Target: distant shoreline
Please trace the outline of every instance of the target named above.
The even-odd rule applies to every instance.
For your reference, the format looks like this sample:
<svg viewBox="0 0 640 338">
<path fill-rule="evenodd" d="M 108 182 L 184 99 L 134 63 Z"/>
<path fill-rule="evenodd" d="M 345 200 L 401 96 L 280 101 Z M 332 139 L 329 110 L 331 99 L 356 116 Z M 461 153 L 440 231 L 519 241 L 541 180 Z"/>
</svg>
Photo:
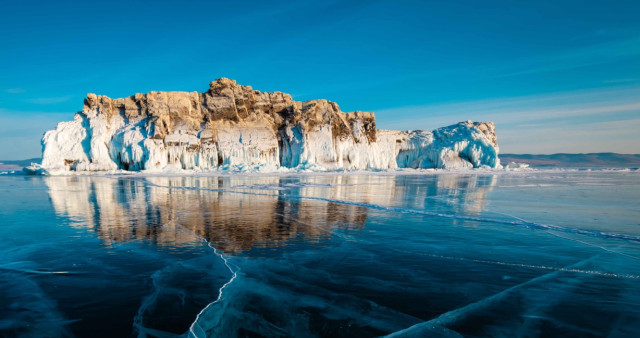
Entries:
<svg viewBox="0 0 640 338">
<path fill-rule="evenodd" d="M 41 162 L 41 158 L 29 158 L 31 159 L 15 160 L 0 160 L 0 170 L 20 170 L 24 167 L 31 165 L 31 163 L 39 163 Z"/>
<path fill-rule="evenodd" d="M 640 167 L 640 154 L 623 154 L 607 152 L 608 153 L 572 153 L 540 154 L 503 154 L 499 155 L 502 165 L 506 165 L 510 162 L 521 163 L 526 163 L 535 168 L 636 168 Z"/>
</svg>

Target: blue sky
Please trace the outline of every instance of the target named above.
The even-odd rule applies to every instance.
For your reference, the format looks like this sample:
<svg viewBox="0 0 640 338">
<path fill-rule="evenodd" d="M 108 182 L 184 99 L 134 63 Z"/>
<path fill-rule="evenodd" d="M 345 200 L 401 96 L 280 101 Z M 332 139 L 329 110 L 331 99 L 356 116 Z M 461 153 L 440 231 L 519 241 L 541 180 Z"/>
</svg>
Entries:
<svg viewBox="0 0 640 338">
<path fill-rule="evenodd" d="M 0 159 L 20 159 L 40 156 L 40 138 L 45 130 L 54 128 L 57 121 L 71 120 L 89 91 L 118 98 L 152 90 L 206 91 L 209 81 L 225 76 L 263 91 L 277 90 L 291 93 L 297 101 L 324 98 L 337 102 L 344 111 L 360 110 L 376 112 L 378 128 L 411 129 L 432 129 L 464 120 L 495 121 L 502 153 L 602 152 L 640 153 L 640 1 L 368 1 L 222 2 L 208 1 L 170 2 L 156 1 L 96 2 L 4 0 L 0 6 Z"/>
</svg>

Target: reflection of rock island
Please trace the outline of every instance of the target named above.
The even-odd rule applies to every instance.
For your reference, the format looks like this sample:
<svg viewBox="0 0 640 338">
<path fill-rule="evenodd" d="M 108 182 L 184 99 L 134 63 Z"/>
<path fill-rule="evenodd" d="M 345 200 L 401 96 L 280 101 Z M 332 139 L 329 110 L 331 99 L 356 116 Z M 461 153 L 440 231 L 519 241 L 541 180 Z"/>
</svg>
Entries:
<svg viewBox="0 0 640 338">
<path fill-rule="evenodd" d="M 295 238 L 318 242 L 330 235 L 335 227 L 358 229 L 365 226 L 369 210 L 366 206 L 344 203 L 340 201 L 443 212 L 479 212 L 483 209 L 485 196 L 495 183 L 494 176 L 481 177 L 474 175 L 435 175 L 428 178 L 416 176 L 375 176 L 338 175 L 334 176 L 266 177 L 156 177 L 134 178 L 80 177 L 45 177 L 54 208 L 59 215 L 69 217 L 80 225 L 94 229 L 106 243 L 139 239 L 151 240 L 161 245 L 195 245 L 194 233 L 211 242 L 219 249 L 228 253 L 236 253 L 257 246 L 277 246 Z"/>
</svg>

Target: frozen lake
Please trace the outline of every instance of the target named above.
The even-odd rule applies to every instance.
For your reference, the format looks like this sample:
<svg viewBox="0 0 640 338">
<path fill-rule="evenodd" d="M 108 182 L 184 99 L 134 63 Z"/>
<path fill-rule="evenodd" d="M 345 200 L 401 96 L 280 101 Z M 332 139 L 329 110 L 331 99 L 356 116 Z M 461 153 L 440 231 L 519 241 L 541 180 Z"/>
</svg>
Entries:
<svg viewBox="0 0 640 338">
<path fill-rule="evenodd" d="M 0 336 L 170 336 L 184 335 L 207 336 L 408 336 L 640 336 L 640 171 L 532 171 L 519 173 L 355 174 L 256 176 L 153 177 L 134 176 L 108 177 L 73 176 L 69 177 L 0 176 L 0 332 Z"/>
</svg>

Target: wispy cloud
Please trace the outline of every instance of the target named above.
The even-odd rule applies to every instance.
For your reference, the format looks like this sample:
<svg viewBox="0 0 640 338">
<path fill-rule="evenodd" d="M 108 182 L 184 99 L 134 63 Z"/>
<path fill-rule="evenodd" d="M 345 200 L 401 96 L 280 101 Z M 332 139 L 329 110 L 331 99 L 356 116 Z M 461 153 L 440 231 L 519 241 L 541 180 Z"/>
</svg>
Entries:
<svg viewBox="0 0 640 338">
<path fill-rule="evenodd" d="M 560 128 L 552 125 L 545 127 L 520 129 L 516 130 L 504 130 L 499 133 L 498 137 L 502 152 L 507 153 L 528 153 L 593 152 L 640 153 L 638 146 L 638 130 L 640 130 L 640 118 L 634 118 L 625 120 L 591 123 L 577 124 L 572 126 Z"/>
<path fill-rule="evenodd" d="M 50 97 L 36 98 L 24 100 L 29 103 L 42 105 L 51 104 L 62 103 L 67 101 L 71 99 L 73 97 L 71 96 L 63 96 L 59 97 Z"/>
<path fill-rule="evenodd" d="M 626 83 L 635 82 L 639 80 L 635 78 L 624 78 L 622 79 L 612 79 L 603 81 L 603 83 L 608 84 L 615 84 Z"/>
<path fill-rule="evenodd" d="M 490 117 L 499 118 L 505 122 L 512 121 L 534 120 L 551 116 L 555 117 L 572 116 L 605 112 L 610 108 L 617 111 L 636 109 L 640 101 L 640 86 L 628 87 L 603 88 L 514 97 L 508 97 L 440 104 L 432 104 L 386 109 L 377 111 L 377 116 L 382 117 L 381 121 L 397 128 L 401 125 L 411 126 L 420 121 L 427 122 L 435 118 L 443 117 L 449 120 L 456 119 L 466 120 L 472 118 L 481 117 L 485 118 Z"/>
<path fill-rule="evenodd" d="M 393 129 L 431 129 L 470 119 L 476 121 L 495 121 L 501 147 L 509 152 L 546 152 L 545 148 L 558 150 L 558 147 L 565 147 L 564 151 L 588 151 L 593 147 L 613 147 L 607 151 L 617 151 L 611 140 L 615 140 L 629 152 L 640 153 L 640 135 L 636 119 L 640 117 L 640 87 L 617 87 L 518 97 L 472 101 L 449 104 L 429 105 L 389 109 L 376 112 L 378 127 Z M 588 139 L 587 134 L 596 135 L 586 130 L 595 130 L 597 135 L 606 134 L 604 139 Z M 580 136 L 580 142 L 576 143 L 576 135 Z M 607 150 L 599 148 L 598 152 Z"/>
<path fill-rule="evenodd" d="M 25 89 L 21 88 L 8 88 L 10 89 L 6 89 L 5 92 L 11 94 L 18 94 L 25 93 L 26 91 Z"/>
<path fill-rule="evenodd" d="M 596 65 L 613 62 L 623 59 L 631 58 L 640 56 L 640 37 L 635 37 L 590 45 L 582 47 L 574 48 L 545 55 L 538 55 L 528 59 L 524 59 L 498 68 L 493 70 L 497 77 L 507 77 L 524 75 L 537 73 L 567 70 Z"/>
<path fill-rule="evenodd" d="M 630 36 L 637 34 L 637 30 L 631 27 L 608 27 L 606 28 L 601 28 L 593 31 L 589 31 L 575 36 L 571 40 L 577 41 L 582 40 L 590 41 L 596 38 L 622 38 Z"/>
<path fill-rule="evenodd" d="M 332 87 L 334 91 L 338 89 L 342 92 L 349 90 L 354 91 L 359 91 L 369 88 L 386 84 L 390 82 L 401 83 L 419 79 L 443 79 L 464 77 L 473 72 L 475 78 L 489 80 L 542 73 L 550 73 L 616 62 L 640 57 L 640 36 L 622 38 L 617 36 L 610 36 L 616 40 L 583 45 L 579 47 L 570 47 L 550 53 L 534 55 L 518 59 L 508 60 L 499 64 L 485 64 L 479 67 L 472 67 L 461 65 L 455 68 L 429 69 L 425 71 L 416 70 L 409 75 L 397 76 L 392 79 L 382 78 L 375 80 L 368 80 L 361 83 L 348 83 L 343 86 L 347 88 Z M 603 81 L 607 84 L 618 84 L 636 82 L 638 78 L 625 78 Z"/>
</svg>

